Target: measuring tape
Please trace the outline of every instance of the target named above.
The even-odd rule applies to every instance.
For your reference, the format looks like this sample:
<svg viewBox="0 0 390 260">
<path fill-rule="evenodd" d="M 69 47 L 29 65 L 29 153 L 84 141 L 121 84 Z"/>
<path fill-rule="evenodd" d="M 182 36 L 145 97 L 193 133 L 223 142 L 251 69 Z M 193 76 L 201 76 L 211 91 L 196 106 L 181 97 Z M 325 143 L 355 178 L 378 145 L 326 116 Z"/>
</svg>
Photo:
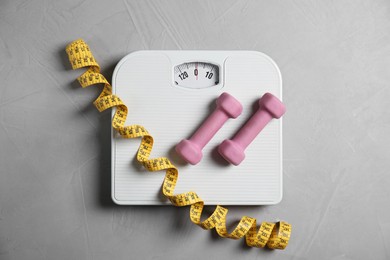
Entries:
<svg viewBox="0 0 390 260">
<path fill-rule="evenodd" d="M 162 192 L 175 207 L 190 206 L 190 218 L 192 222 L 206 230 L 210 230 L 215 228 L 219 236 L 234 239 L 239 239 L 245 236 L 247 245 L 253 247 L 262 247 L 266 246 L 272 249 L 284 249 L 288 244 L 291 233 L 291 225 L 286 222 L 281 221 L 276 223 L 263 222 L 257 230 L 256 219 L 251 217 L 246 216 L 242 217 L 236 228 L 230 233 L 227 232 L 226 223 L 227 209 L 218 205 L 212 214 L 205 220 L 201 222 L 201 217 L 204 206 L 204 202 L 195 192 L 191 191 L 180 194 L 174 194 L 174 190 L 178 179 L 178 170 L 167 157 L 162 157 L 149 159 L 153 147 L 154 139 L 142 125 L 135 125 L 125 126 L 126 119 L 128 114 L 128 109 L 118 96 L 112 94 L 112 88 L 110 84 L 100 72 L 100 67 L 93 56 L 87 44 L 81 38 L 71 43 L 66 47 L 66 51 L 73 69 L 88 67 L 87 71 L 77 78 L 82 88 L 97 84 L 103 84 L 104 88 L 96 100 L 93 102 L 96 108 L 101 112 L 112 107 L 117 107 L 112 122 L 112 127 L 124 138 L 141 138 L 141 142 L 137 154 L 137 160 L 149 171 L 156 171 L 165 170 L 166 172 L 162 188 Z"/>
</svg>

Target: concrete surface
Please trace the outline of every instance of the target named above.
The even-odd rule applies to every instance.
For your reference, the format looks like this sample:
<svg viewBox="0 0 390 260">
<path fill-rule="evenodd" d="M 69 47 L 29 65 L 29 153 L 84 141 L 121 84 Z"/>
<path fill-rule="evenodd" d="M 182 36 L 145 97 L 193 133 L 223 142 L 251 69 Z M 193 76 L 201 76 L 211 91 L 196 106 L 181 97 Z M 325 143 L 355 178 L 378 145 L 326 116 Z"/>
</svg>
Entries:
<svg viewBox="0 0 390 260">
<path fill-rule="evenodd" d="M 129 1 L 34 1 L 2 0 L 0 6 L 0 259 L 294 259 L 390 259 L 390 152 L 390 111 L 388 107 L 390 96 L 390 1 L 347 1 Z M 286 220 L 294 226 L 290 244 L 284 252 L 247 248 L 242 241 L 221 239 L 213 232 L 205 231 L 189 222 L 188 208 L 158 207 L 122 207 L 114 205 L 110 198 L 109 112 L 99 114 L 91 104 L 98 93 L 98 88 L 82 89 L 74 81 L 81 71 L 71 71 L 64 50 L 66 44 L 80 37 L 86 39 L 109 79 L 118 60 L 129 52 L 144 49 L 245 49 L 261 51 L 271 56 L 280 66 L 284 81 L 284 99 L 288 108 L 284 123 L 284 199 L 279 205 L 264 207 L 230 207 L 229 223 L 235 223 L 241 215 L 249 215 L 262 220 Z"/>
</svg>

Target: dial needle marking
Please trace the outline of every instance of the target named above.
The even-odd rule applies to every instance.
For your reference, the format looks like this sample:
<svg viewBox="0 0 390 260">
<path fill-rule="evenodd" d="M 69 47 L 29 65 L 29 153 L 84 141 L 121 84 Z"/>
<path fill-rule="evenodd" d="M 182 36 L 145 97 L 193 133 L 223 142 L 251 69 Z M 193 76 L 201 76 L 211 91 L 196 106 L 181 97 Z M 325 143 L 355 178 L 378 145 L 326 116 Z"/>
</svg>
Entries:
<svg viewBox="0 0 390 260">
<path fill-rule="evenodd" d="M 196 74 L 196 80 L 198 80 L 198 63 L 195 64 L 196 69 L 195 67 L 197 73 Z"/>
</svg>

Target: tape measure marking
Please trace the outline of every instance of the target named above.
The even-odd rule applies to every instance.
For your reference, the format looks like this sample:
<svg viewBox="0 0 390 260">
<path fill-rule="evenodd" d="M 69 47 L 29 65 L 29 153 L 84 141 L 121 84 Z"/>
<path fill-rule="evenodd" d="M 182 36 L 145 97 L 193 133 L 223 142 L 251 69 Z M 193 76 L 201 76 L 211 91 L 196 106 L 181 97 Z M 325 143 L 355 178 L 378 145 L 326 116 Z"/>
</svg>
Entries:
<svg viewBox="0 0 390 260">
<path fill-rule="evenodd" d="M 229 234 L 226 227 L 226 217 L 229 210 L 218 205 L 212 214 L 205 220 L 201 222 L 201 217 L 204 206 L 204 202 L 195 192 L 191 191 L 180 194 L 174 194 L 174 190 L 178 179 L 178 170 L 167 157 L 149 158 L 153 147 L 154 139 L 142 125 L 135 125 L 125 126 L 126 119 L 128 114 L 128 108 L 118 96 L 112 94 L 112 88 L 110 84 L 100 72 L 100 67 L 93 56 L 87 44 L 81 38 L 71 43 L 66 47 L 66 51 L 73 69 L 77 69 L 87 67 L 87 71 L 77 78 L 82 88 L 97 84 L 103 84 L 104 86 L 102 91 L 98 97 L 93 103 L 100 113 L 109 108 L 117 107 L 112 120 L 112 127 L 124 138 L 141 138 L 141 142 L 137 154 L 137 160 L 150 172 L 165 170 L 166 172 L 162 188 L 163 193 L 173 205 L 179 207 L 190 206 L 190 218 L 192 222 L 204 229 L 209 230 L 215 228 L 219 236 L 232 239 L 239 239 L 245 236 L 247 245 L 253 247 L 262 247 L 266 246 L 272 249 L 284 249 L 288 244 L 291 233 L 291 225 L 286 222 L 281 221 L 276 223 L 262 222 L 258 231 L 257 228 L 256 219 L 247 216 L 243 216 L 235 229 Z"/>
</svg>

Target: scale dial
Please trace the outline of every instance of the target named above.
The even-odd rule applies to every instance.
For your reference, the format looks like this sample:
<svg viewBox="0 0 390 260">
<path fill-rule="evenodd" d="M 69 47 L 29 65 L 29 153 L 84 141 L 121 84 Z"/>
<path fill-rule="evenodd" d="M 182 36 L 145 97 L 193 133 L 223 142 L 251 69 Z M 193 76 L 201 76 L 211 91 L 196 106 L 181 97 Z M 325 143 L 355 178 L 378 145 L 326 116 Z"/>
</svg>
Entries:
<svg viewBox="0 0 390 260">
<path fill-rule="evenodd" d="M 219 81 L 219 67 L 214 64 L 202 62 L 189 62 L 178 65 L 174 67 L 174 84 L 185 88 L 198 89 L 206 88 L 218 85 Z"/>
</svg>

